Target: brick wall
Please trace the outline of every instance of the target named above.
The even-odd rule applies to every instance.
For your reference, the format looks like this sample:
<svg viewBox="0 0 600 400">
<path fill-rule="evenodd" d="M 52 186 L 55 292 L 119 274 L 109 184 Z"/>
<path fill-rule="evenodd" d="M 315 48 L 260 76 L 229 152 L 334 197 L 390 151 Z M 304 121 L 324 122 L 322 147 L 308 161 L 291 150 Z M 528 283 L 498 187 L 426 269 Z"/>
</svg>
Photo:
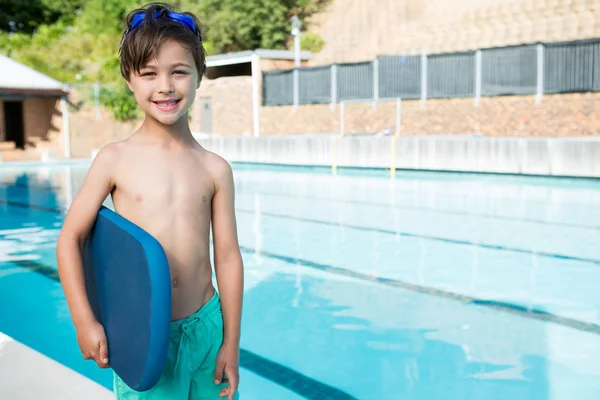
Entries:
<svg viewBox="0 0 600 400">
<path fill-rule="evenodd" d="M 253 130 L 252 101 L 252 78 L 248 76 L 243 76 L 239 77 L 229 77 L 203 81 L 199 90 L 198 90 L 192 118 L 192 130 L 200 131 L 201 117 L 199 106 L 199 98 L 206 97 L 212 99 L 212 127 L 214 133 L 227 134 L 252 134 Z"/>
<path fill-rule="evenodd" d="M 402 101 L 401 134 L 408 135 L 433 134 L 482 134 L 488 136 L 581 136 L 600 135 L 600 93 L 589 94 L 549 95 L 543 97 L 542 104 L 536 105 L 534 96 L 512 96 L 481 99 L 479 107 L 475 108 L 472 99 L 452 99 L 428 100 L 422 108 L 419 101 Z M 299 106 L 294 113 L 292 106 L 266 107 L 261 110 L 261 134 L 310 133 L 339 133 L 340 110 L 337 104 L 332 113 L 329 105 Z M 345 131 L 352 133 L 377 132 L 389 128 L 394 132 L 396 125 L 396 102 L 378 103 L 374 111 L 371 103 L 353 104 L 345 105 Z"/>
<path fill-rule="evenodd" d="M 26 143 L 37 143 L 43 141 L 48 141 L 53 142 L 57 141 L 62 131 L 62 117 L 60 109 L 60 102 L 58 98 L 28 98 L 23 101 L 24 130 Z"/>
<path fill-rule="evenodd" d="M 90 157 L 92 150 L 100 148 L 108 143 L 124 139 L 133 133 L 140 125 L 142 121 L 128 122 L 121 122 L 114 120 L 108 110 L 102 110 L 100 119 L 97 119 L 95 110 L 89 109 L 84 109 L 70 114 L 70 127 L 71 157 L 76 158 L 85 158 Z"/>
</svg>

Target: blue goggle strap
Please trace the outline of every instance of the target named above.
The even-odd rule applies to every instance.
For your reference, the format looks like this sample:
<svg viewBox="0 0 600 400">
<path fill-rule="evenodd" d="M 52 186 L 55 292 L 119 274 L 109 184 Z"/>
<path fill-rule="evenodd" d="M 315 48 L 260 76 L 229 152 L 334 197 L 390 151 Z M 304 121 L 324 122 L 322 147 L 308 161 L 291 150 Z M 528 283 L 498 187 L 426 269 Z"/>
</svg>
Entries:
<svg viewBox="0 0 600 400">
<path fill-rule="evenodd" d="M 189 16 L 184 14 L 173 12 L 156 11 L 154 16 L 157 19 L 164 15 L 166 15 L 171 20 L 179 23 L 183 25 L 187 28 L 197 36 L 200 42 L 202 42 L 201 34 L 200 33 L 195 25 L 194 20 Z M 123 41 L 121 42 L 121 46 L 129 33 L 137 28 L 143 24 L 145 20 L 146 12 L 139 12 L 133 16 L 130 26 L 127 29 L 124 34 Z"/>
</svg>

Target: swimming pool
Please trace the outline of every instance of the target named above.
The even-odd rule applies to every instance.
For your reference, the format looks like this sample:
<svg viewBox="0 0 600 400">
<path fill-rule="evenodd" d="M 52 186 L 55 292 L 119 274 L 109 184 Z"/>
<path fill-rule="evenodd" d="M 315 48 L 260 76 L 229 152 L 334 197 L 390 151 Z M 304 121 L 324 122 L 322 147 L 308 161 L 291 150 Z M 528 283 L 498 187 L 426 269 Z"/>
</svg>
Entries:
<svg viewBox="0 0 600 400">
<path fill-rule="evenodd" d="M 237 225 L 245 263 L 245 291 L 241 346 L 241 394 L 243 399 L 570 399 L 600 398 L 600 297 L 595 290 L 600 283 L 600 181 L 398 171 L 394 180 L 378 171 L 339 171 L 335 176 L 325 169 L 315 169 L 235 165 Z M 111 373 L 81 358 L 56 272 L 55 243 L 66 209 L 83 182 L 88 164 L 0 167 L 0 303 L 8 306 L 0 307 L 0 331 L 110 388 Z"/>
</svg>

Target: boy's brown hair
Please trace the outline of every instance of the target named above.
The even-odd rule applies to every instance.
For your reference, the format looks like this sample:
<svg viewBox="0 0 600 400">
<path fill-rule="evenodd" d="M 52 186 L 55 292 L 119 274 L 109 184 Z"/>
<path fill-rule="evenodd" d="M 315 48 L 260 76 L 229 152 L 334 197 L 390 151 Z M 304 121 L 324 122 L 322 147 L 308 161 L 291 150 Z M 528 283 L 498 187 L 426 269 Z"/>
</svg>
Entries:
<svg viewBox="0 0 600 400">
<path fill-rule="evenodd" d="M 121 75 L 129 82 L 131 72 L 139 73 L 150 59 L 157 57 L 160 46 L 170 39 L 174 39 L 190 52 L 194 58 L 200 81 L 206 70 L 206 55 L 201 39 L 201 24 L 195 15 L 189 12 L 181 13 L 192 17 L 199 35 L 196 35 L 185 26 L 166 17 L 155 18 L 155 12 L 175 12 L 174 7 L 164 3 L 150 3 L 129 13 L 126 20 L 127 28 L 123 35 L 119 52 Z M 145 12 L 144 23 L 136 29 L 129 31 L 134 15 L 140 12 Z"/>
</svg>

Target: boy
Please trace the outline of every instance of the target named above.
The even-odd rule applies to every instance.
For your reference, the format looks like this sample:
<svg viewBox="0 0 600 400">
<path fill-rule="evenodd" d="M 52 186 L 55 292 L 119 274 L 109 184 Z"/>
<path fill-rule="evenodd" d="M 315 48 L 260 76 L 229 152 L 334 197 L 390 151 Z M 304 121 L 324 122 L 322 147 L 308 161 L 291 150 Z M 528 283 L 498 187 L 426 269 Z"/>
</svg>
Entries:
<svg viewBox="0 0 600 400">
<path fill-rule="evenodd" d="M 115 374 L 115 392 L 118 399 L 199 399 L 238 398 L 239 345 L 243 283 L 242 261 L 238 245 L 234 207 L 234 185 L 231 167 L 224 159 L 202 148 L 194 139 L 188 125 L 188 113 L 206 67 L 198 20 L 190 13 L 175 13 L 166 5 L 154 3 L 129 13 L 121 45 L 121 72 L 146 117 L 139 129 L 126 139 L 104 146 L 92 163 L 84 184 L 74 200 L 65 219 L 57 244 L 57 258 L 61 280 L 76 329 L 78 343 L 85 359 L 92 359 L 102 368 L 109 368 L 107 343 L 104 329 L 95 319 L 87 298 L 81 258 L 81 248 L 104 200 L 111 193 L 115 211 L 147 231 L 159 241 L 167 254 L 172 282 L 172 326 L 167 363 L 158 384 L 148 391 L 139 393 L 132 390 Z M 215 269 L 219 294 L 213 286 L 209 250 L 210 224 L 212 223 Z"/>
</svg>

